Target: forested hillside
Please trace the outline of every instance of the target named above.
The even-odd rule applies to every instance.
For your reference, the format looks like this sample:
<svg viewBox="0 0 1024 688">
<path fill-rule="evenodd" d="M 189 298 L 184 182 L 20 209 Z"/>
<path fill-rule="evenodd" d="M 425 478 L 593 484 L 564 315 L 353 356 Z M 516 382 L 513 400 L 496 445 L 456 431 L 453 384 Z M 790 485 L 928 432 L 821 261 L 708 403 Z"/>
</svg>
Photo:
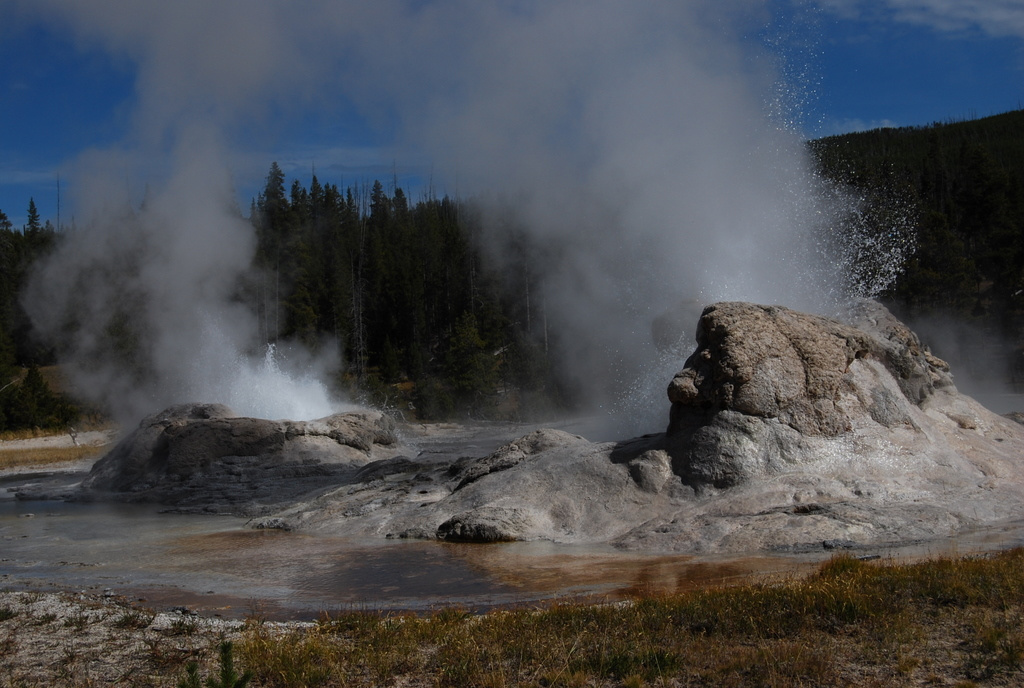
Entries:
<svg viewBox="0 0 1024 688">
<path fill-rule="evenodd" d="M 38 367 L 52 362 L 52 352 L 34 338 L 29 320 L 19 300 L 20 293 L 32 264 L 51 249 L 58 237 L 50 222 L 42 223 L 34 202 L 30 198 L 26 225 L 19 230 L 14 228 L 7 215 L 0 210 L 0 430 L 37 427 L 63 427 L 75 419 L 79 412 L 69 401 L 52 392 L 41 375 Z"/>
<path fill-rule="evenodd" d="M 260 341 L 252 347 L 298 341 L 314 352 L 330 347 L 342 354 L 342 363 L 328 384 L 354 398 L 416 418 L 435 419 L 453 416 L 524 418 L 562 407 L 567 401 L 565 391 L 548 364 L 548 339 L 542 309 L 529 301 L 533 286 L 524 256 L 510 278 L 489 266 L 476 239 L 480 221 L 473 205 L 430 196 L 411 203 L 400 187 L 387 192 L 379 181 L 342 190 L 332 184 L 322 185 L 314 175 L 308 189 L 296 179 L 289 184 L 276 162 L 270 168 L 263 192 L 253 201 L 250 216 L 258 242 L 252 273 L 238 288 L 238 299 L 247 302 L 258 316 Z M 18 231 L 7 221 L 0 232 L 0 258 L 4 266 L 0 288 L 0 386 L 0 429 L 39 426 L 61 427 L 69 421 L 68 407 L 59 396 L 31 389 L 43 381 L 31 368 L 51 361 L 53 353 L 35 340 L 20 300 L 31 265 L 65 238 L 30 211 L 30 224 Z M 507 244 L 506 264 L 516 264 L 516 240 Z M 111 331 L 119 346 L 134 341 Z M 126 360 L 145 360 L 128 352 Z M 23 409 L 41 409 L 27 417 Z"/>
<path fill-rule="evenodd" d="M 476 238 L 478 221 L 471 204 L 430 196 L 411 203 L 400 187 L 386 193 L 381 182 L 343 190 L 313 178 L 308 189 L 295 180 L 286 194 L 286 179 L 276 163 L 271 166 L 264 191 L 254 202 L 250 214 L 258 236 L 257 275 L 249 291 L 267 341 L 298 339 L 313 349 L 327 345 L 338 346 L 344 355 L 345 382 L 377 403 L 425 418 L 446 417 L 456 412 L 481 417 L 516 417 L 561 403 L 562 392 L 548 365 L 546 334 L 531 310 L 527 269 L 510 281 L 486 264 Z"/>
<path fill-rule="evenodd" d="M 258 316 L 260 340 L 253 347 L 299 341 L 314 352 L 330 347 L 342 353 L 342 364 L 329 384 L 353 397 L 416 418 L 435 419 L 453 416 L 523 418 L 564 405 L 565 393 L 548 364 L 548 338 L 540 309 L 530 303 L 530 277 L 525 265 L 509 279 L 487 265 L 475 238 L 480 221 L 471 205 L 447 198 L 425 197 L 412 203 L 400 187 L 386 192 L 380 181 L 342 190 L 331 184 L 324 185 L 314 176 L 308 189 L 296 179 L 289 184 L 276 162 L 267 175 L 265 188 L 253 202 L 250 217 L 258 240 L 252 275 L 239 288 L 238 298 L 247 302 Z M 33 367 L 50 362 L 52 353 L 33 339 L 29 321 L 19 301 L 31 264 L 49 252 L 64 236 L 30 212 L 30 225 L 16 231 L 7 221 L 0 230 L 0 290 L 0 389 L 0 429 L 39 426 L 62 427 L 73 415 L 66 402 L 49 391 Z"/>
<path fill-rule="evenodd" d="M 826 177 L 860 188 L 869 194 L 899 195 L 914 206 L 917 218 L 918 249 L 887 297 L 906 315 L 913 316 L 941 312 L 980 318 L 1014 333 L 1021 327 L 1024 298 L 1024 109 L 978 120 L 917 127 L 875 130 L 820 139 L 810 144 Z"/>
</svg>

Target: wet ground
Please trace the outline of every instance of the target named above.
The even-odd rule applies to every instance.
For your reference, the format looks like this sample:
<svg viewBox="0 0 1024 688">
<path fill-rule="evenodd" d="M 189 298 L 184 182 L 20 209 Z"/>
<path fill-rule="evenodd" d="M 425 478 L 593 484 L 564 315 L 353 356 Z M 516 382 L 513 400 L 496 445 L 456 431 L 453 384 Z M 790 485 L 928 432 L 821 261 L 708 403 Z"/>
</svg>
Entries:
<svg viewBox="0 0 1024 688">
<path fill-rule="evenodd" d="M 33 482 L 54 485 L 73 485 L 84 473 L 32 473 L 0 477 L 0 587 L 81 589 L 130 596 L 158 609 L 180 606 L 236 619 L 256 612 L 272 619 L 310 619 L 322 612 L 349 609 L 424 610 L 449 604 L 479 609 L 571 598 L 613 600 L 640 593 L 675 592 L 700 587 L 805 572 L 835 553 L 824 550 L 804 553 L 713 556 L 656 555 L 621 552 L 608 547 L 567 546 L 541 542 L 479 545 L 379 540 L 367 541 L 292 532 L 251 530 L 243 519 L 228 516 L 167 514 L 159 506 L 48 501 L 17 502 L 8 488 Z M 1024 526 L 1014 523 L 962 535 L 954 540 L 851 552 L 855 555 L 900 559 L 987 551 L 1024 544 Z M 484 430 L 442 432 L 418 438 L 419 449 L 432 455 L 485 455 L 508 439 L 525 433 L 522 426 L 493 426 Z"/>
<path fill-rule="evenodd" d="M 560 546 L 548 543 L 514 543 L 474 545 L 431 542 L 359 541 L 289 532 L 252 530 L 234 517 L 161 514 L 156 506 L 17 501 L 0 500 L 0 586 L 87 589 L 144 598 L 157 606 L 186 606 L 231 617 L 244 616 L 256 609 L 271 618 L 309 618 L 323 611 L 357 608 L 421 610 L 448 604 L 482 608 L 560 598 L 592 596 L 615 599 L 635 592 L 671 591 L 800 569 L 822 556 L 752 557 L 723 559 L 627 554 L 609 548 Z"/>
</svg>

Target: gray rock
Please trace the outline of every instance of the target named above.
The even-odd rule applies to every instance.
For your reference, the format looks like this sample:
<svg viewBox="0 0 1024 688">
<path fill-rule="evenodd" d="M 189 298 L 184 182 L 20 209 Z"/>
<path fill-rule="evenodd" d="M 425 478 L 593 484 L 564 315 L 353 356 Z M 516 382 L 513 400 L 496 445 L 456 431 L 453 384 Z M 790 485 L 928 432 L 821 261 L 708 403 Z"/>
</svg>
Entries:
<svg viewBox="0 0 1024 688">
<path fill-rule="evenodd" d="M 525 435 L 480 458 L 464 457 L 454 463 L 419 463 L 418 473 L 408 472 L 403 480 L 376 480 L 340 487 L 283 511 L 278 515 L 305 530 L 366 536 L 428 537 L 451 541 L 481 542 L 545 539 L 565 541 L 596 541 L 629 531 L 640 511 L 653 518 L 670 499 L 671 483 L 681 484 L 671 471 L 669 456 L 655 448 L 650 453 L 640 447 L 625 460 L 611 460 L 615 445 L 592 443 L 583 438 L 560 430 L 545 429 Z"/>
<path fill-rule="evenodd" d="M 250 523 L 251 527 L 258 530 L 279 530 L 288 531 L 292 530 L 292 526 L 285 520 L 278 518 L 271 517 L 257 520 Z"/>
<path fill-rule="evenodd" d="M 725 488 L 755 477 L 776 474 L 789 464 L 803 462 L 812 438 L 839 438 L 869 420 L 889 428 L 913 425 L 910 407 L 922 405 L 941 389 L 956 394 L 945 363 L 927 353 L 916 336 L 878 303 L 860 301 L 845 314 L 851 324 L 778 307 L 741 303 L 719 303 L 704 309 L 697 329 L 697 348 L 667 388 L 672 407 L 667 435 L 676 471 L 690 484 Z"/>
<path fill-rule="evenodd" d="M 668 394 L 672 406 L 669 434 L 720 411 L 733 410 L 752 417 L 777 420 L 805 435 L 835 436 L 850 430 L 850 419 L 837 404 L 841 385 L 851 363 L 871 350 L 871 341 L 866 333 L 833 320 L 796 312 L 780 307 L 738 303 L 721 303 L 705 308 L 697 328 L 697 349 L 669 385 Z"/>
<path fill-rule="evenodd" d="M 567 433 L 548 430 L 532 432 L 480 458 L 464 457 L 456 461 L 387 473 L 387 478 L 342 487 L 281 512 L 286 521 L 308 531 L 479 542 L 544 539 L 567 543 L 600 542 L 642 551 L 707 552 L 756 550 L 809 551 L 928 540 L 987 523 L 1024 516 L 1024 427 L 991 413 L 955 390 L 947 366 L 930 355 L 913 334 L 878 304 L 860 303 L 846 315 L 849 323 L 781 308 L 729 303 L 706 308 L 698 328 L 698 347 L 669 387 L 670 411 L 667 433 L 599 445 Z"/>
<path fill-rule="evenodd" d="M 394 428 L 379 414 L 348 414 L 306 423 L 236 419 L 223 407 L 197 405 L 172 409 L 149 419 L 96 466 L 86 483 L 88 493 L 162 501 L 181 509 L 228 509 L 263 516 L 252 525 L 345 535 L 478 542 L 542 539 L 565 543 L 609 543 L 624 549 L 661 552 L 790 551 L 855 548 L 934 539 L 995 522 L 1024 518 L 1024 426 L 990 412 L 956 390 L 946 364 L 930 355 L 915 335 L 878 304 L 861 301 L 843 315 L 844 322 L 773 306 L 723 302 L 703 310 L 697 330 L 697 348 L 668 386 L 667 432 L 611 443 L 592 443 L 577 435 L 550 429 L 533 431 L 502 445 L 474 435 L 472 444 L 450 444 L 424 430 L 429 446 L 417 455 L 396 442 Z M 459 448 L 484 455 L 452 454 Z"/>
<path fill-rule="evenodd" d="M 875 358 L 882 361 L 899 386 L 905 397 L 913 403 L 919 405 L 923 403 L 938 390 L 954 388 L 947 363 L 931 354 L 921 342 L 917 335 L 879 303 L 864 298 L 853 303 L 841 316 L 843 321 L 872 336 L 870 353 Z"/>
<path fill-rule="evenodd" d="M 665 450 L 651 449 L 630 460 L 627 464 L 630 476 L 639 488 L 645 492 L 655 494 L 659 493 L 674 476 L 671 458 Z"/>
<path fill-rule="evenodd" d="M 529 515 L 515 508 L 483 507 L 448 518 L 437 529 L 437 539 L 453 542 L 465 542 L 486 543 L 518 540 L 532 529 Z"/>
<path fill-rule="evenodd" d="M 564 445 L 566 441 L 581 439 L 559 430 L 541 429 L 519 439 L 512 443 L 502 447 L 495 452 L 479 460 L 458 465 L 452 473 L 459 481 L 455 489 L 461 489 L 487 475 L 507 470 L 515 466 L 528 457 L 546 450 Z"/>
<path fill-rule="evenodd" d="M 80 498 L 104 498 L 162 503 L 184 511 L 211 511 L 254 514 L 270 510 L 312 492 L 321 491 L 352 478 L 365 464 L 391 456 L 398 448 L 393 421 L 377 412 L 345 413 L 311 421 L 275 421 L 235 416 L 229 408 L 214 403 L 176 406 L 148 417 L 96 464 L 81 486 Z"/>
</svg>

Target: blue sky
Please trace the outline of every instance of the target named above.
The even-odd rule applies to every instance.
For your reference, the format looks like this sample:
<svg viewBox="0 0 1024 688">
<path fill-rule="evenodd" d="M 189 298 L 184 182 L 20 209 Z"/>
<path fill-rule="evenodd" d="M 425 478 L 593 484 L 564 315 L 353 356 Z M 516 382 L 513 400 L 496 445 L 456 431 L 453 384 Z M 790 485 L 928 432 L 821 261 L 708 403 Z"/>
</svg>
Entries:
<svg viewBox="0 0 1024 688">
<path fill-rule="evenodd" d="M 297 36 L 273 36 L 253 7 L 275 3 L 223 2 L 223 6 L 252 14 L 236 23 L 243 46 L 249 30 L 260 52 L 237 62 L 238 52 L 206 50 L 208 42 L 237 29 L 229 14 L 223 26 L 201 21 L 164 34 L 151 25 L 176 19 L 158 14 L 139 18 L 138 27 L 119 17 L 119 0 L 82 2 L 0 0 L 0 208 L 20 228 L 31 196 L 45 219 L 57 220 L 58 177 L 62 188 L 61 220 L 67 224 L 75 213 L 73 186 L 81 183 L 79 162 L 88 151 L 167 151 L 146 139 L 172 136 L 173 122 L 207 111 L 222 131 L 240 204 L 247 205 L 273 159 L 280 161 L 288 174 L 306 180 L 314 166 L 322 180 L 343 185 L 370 178 L 397 179 L 400 185 L 423 184 L 433 169 L 436 150 L 416 145 L 418 106 L 407 84 L 430 82 L 432 91 L 464 88 L 463 82 L 435 77 L 455 62 L 438 47 L 438 58 L 425 54 L 422 63 L 388 63 L 388 57 L 374 52 L 372 36 L 358 37 L 351 25 L 365 24 L 368 33 L 395 31 L 397 41 L 417 42 L 417 21 L 430 19 L 423 10 L 446 2 L 391 3 L 410 21 L 395 29 L 394 17 L 361 16 L 353 3 L 344 19 L 307 20 L 323 33 L 293 49 L 286 45 Z M 748 16 L 736 41 L 746 36 L 779 57 L 793 117 L 808 137 L 884 126 L 903 126 L 991 115 L 1024 106 L 1024 4 L 1018 0 L 819 0 L 740 1 Z M 173 55 L 176 40 L 196 32 L 197 44 L 161 63 L 161 49 Z M 265 84 L 251 64 L 265 54 L 273 61 Z M 125 185 L 137 197 L 149 180 L 126 174 Z M 355 78 L 346 72 L 363 70 L 373 60 L 372 79 Z M 456 191 L 457 180 L 436 180 L 443 192 Z M 330 40 L 332 22 L 338 22 L 337 41 Z M 565 59 L 571 60 L 571 40 L 565 41 Z M 315 80 L 305 75 L 314 69 L 324 69 Z M 325 79 L 328 72 L 342 74 L 339 80 Z M 179 75 L 165 65 L 182 65 Z M 182 13 L 195 3 L 181 2 Z"/>
<path fill-rule="evenodd" d="M 1024 4 L 1015 0 L 962 2 L 937 0 L 865 2 L 837 0 L 819 13 L 821 23 L 820 64 L 821 83 L 817 93 L 820 122 L 812 132 L 828 134 L 881 126 L 919 125 L 952 119 L 981 117 L 1024 107 Z"/>
</svg>

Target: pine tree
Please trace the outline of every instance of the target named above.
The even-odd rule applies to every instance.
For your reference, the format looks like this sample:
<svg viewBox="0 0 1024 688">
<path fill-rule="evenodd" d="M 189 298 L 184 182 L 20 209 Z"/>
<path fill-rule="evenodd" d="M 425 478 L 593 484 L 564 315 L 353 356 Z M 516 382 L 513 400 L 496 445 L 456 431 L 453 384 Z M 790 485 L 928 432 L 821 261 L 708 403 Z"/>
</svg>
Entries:
<svg viewBox="0 0 1024 688">
<path fill-rule="evenodd" d="M 33 365 L 28 370 L 23 380 L 12 389 L 12 393 L 1 397 L 6 407 L 3 411 L 9 428 L 62 428 L 75 419 L 77 411 L 68 401 L 50 390 L 38 368 Z"/>
<path fill-rule="evenodd" d="M 33 198 L 30 197 L 27 214 L 27 223 L 24 225 L 23 230 L 26 235 L 30 235 L 37 234 L 42 231 L 41 219 Z"/>
<path fill-rule="evenodd" d="M 276 340 L 281 329 L 281 273 L 286 231 L 290 206 L 285 195 L 284 174 L 277 163 L 273 162 L 267 175 L 265 187 L 256 204 L 258 214 L 254 217 L 257 233 L 257 262 L 266 272 L 258 286 L 258 310 L 263 336 L 268 343 Z"/>
<path fill-rule="evenodd" d="M 467 406 L 473 415 L 483 410 L 487 396 L 495 391 L 498 380 L 498 370 L 496 358 L 487 349 L 486 342 L 480 335 L 477 320 L 471 312 L 465 312 L 456 324 L 450 340 L 447 361 L 448 378 L 458 400 Z"/>
</svg>

